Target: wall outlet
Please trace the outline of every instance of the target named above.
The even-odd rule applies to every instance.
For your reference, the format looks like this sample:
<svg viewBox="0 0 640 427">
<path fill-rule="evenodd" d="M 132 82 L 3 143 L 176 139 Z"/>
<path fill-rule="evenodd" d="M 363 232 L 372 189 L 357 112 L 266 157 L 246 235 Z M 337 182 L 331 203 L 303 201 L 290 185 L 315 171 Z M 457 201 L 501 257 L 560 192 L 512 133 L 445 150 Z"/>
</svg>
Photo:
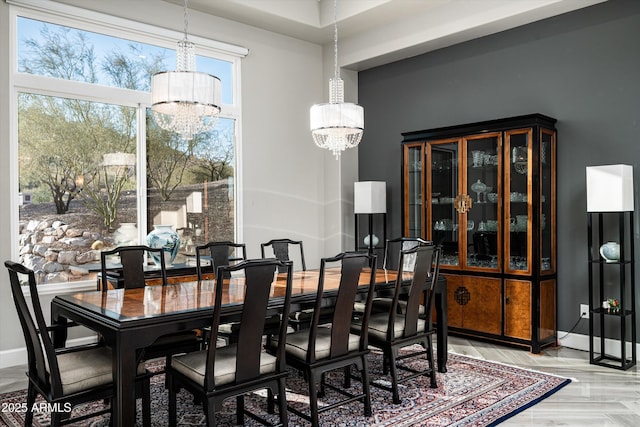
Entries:
<svg viewBox="0 0 640 427">
<path fill-rule="evenodd" d="M 580 304 L 580 316 L 583 318 L 588 319 L 590 314 L 589 305 L 587 304 Z"/>
</svg>

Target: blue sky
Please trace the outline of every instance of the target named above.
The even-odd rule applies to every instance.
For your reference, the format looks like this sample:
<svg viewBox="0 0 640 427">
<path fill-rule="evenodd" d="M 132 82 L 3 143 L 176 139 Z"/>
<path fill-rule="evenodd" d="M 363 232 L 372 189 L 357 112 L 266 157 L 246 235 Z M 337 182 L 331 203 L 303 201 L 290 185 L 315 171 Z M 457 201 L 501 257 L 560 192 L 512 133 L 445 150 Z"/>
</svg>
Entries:
<svg viewBox="0 0 640 427">
<path fill-rule="evenodd" d="M 134 43 L 140 51 L 149 55 L 162 55 L 166 68 L 162 71 L 171 71 L 175 69 L 175 50 L 167 49 L 149 44 L 134 42 L 127 40 L 82 30 L 72 29 L 72 31 L 81 32 L 85 35 L 88 43 L 92 45 L 96 58 L 99 62 L 107 55 L 115 50 L 123 52 L 129 52 L 129 44 Z M 230 62 L 200 56 L 196 56 L 196 67 L 197 71 L 211 74 L 218 77 L 222 83 L 222 98 L 223 104 L 229 104 L 233 102 L 232 91 L 232 66 Z M 65 27 L 54 24 L 21 17 L 18 17 L 18 59 L 27 54 L 25 41 L 29 39 L 42 40 L 41 31 L 46 25 L 50 32 L 63 31 Z M 106 77 L 99 75 L 100 83 L 110 85 Z M 73 37 L 73 33 L 69 35 Z"/>
</svg>

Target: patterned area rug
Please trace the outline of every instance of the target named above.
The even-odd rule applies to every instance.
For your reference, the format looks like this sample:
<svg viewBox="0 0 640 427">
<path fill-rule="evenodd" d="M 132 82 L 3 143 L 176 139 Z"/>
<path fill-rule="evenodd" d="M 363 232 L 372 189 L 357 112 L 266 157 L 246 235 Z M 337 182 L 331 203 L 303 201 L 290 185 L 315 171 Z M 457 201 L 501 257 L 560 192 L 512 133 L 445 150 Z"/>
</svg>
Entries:
<svg viewBox="0 0 640 427">
<path fill-rule="evenodd" d="M 364 417 L 361 403 L 355 403 L 321 414 L 320 424 L 324 426 L 486 426 L 495 425 L 548 397 L 570 382 L 568 379 L 497 363 L 480 360 L 450 353 L 447 374 L 437 374 L 438 389 L 430 389 L 428 377 L 420 377 L 402 386 L 400 393 L 403 402 L 398 405 L 392 405 L 390 393 L 371 387 L 373 417 Z M 0 394 L 1 409 L 0 420 L 9 426 L 24 426 L 24 413 L 15 409 L 26 403 L 26 391 Z M 152 423 L 153 427 L 167 425 L 167 393 L 164 388 L 164 375 L 158 375 L 152 378 Z M 199 426 L 205 423 L 201 407 L 194 405 L 192 396 L 183 390 L 179 393 L 178 408 L 178 424 L 184 426 Z M 287 382 L 287 398 L 291 405 L 300 406 L 306 410 L 307 397 L 306 385 L 302 377 L 293 371 Z M 265 391 L 245 398 L 245 405 L 260 412 L 275 423 L 278 418 L 266 413 Z M 219 425 L 233 425 L 235 421 L 235 399 L 229 399 L 220 414 Z M 371 378 L 376 381 L 385 381 L 389 378 L 381 375 L 381 354 L 372 352 L 370 359 Z M 107 426 L 109 420 L 105 417 L 88 420 L 71 425 L 78 426 Z M 74 415 L 93 411 L 103 406 L 99 403 L 75 407 Z M 44 411 L 35 417 L 34 426 L 49 426 L 49 415 Z M 339 397 L 328 390 L 326 396 L 320 401 L 320 405 L 329 404 Z M 309 425 L 289 412 L 289 426 Z M 341 384 L 342 372 L 337 372 L 327 380 Z M 351 381 L 354 388 L 360 388 L 358 381 Z M 251 419 L 246 418 L 246 425 L 255 425 Z M 138 410 L 138 424 L 141 425 L 141 414 Z M 151 368 L 158 369 L 159 362 Z"/>
</svg>

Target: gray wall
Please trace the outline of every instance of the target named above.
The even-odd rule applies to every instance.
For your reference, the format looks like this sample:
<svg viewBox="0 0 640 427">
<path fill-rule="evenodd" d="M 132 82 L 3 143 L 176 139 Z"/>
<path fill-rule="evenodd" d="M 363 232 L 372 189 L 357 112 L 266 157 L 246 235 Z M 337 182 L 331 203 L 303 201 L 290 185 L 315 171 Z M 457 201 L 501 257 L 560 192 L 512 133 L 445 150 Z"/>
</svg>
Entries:
<svg viewBox="0 0 640 427">
<path fill-rule="evenodd" d="M 633 165 L 639 177 L 640 128 L 640 3 L 636 0 L 610 0 L 605 3 L 434 52 L 359 73 L 359 103 L 365 108 L 365 133 L 359 148 L 359 180 L 384 180 L 388 182 L 389 236 L 401 236 L 401 132 L 411 131 L 533 113 L 541 113 L 558 119 L 558 330 L 568 331 L 578 319 L 580 303 L 588 303 L 585 166 L 622 163 Z M 577 333 L 587 334 L 588 323 L 583 319 L 576 329 Z M 640 250 L 640 238 L 635 234 L 636 251 Z M 636 200 L 639 185 L 635 179 Z"/>
</svg>

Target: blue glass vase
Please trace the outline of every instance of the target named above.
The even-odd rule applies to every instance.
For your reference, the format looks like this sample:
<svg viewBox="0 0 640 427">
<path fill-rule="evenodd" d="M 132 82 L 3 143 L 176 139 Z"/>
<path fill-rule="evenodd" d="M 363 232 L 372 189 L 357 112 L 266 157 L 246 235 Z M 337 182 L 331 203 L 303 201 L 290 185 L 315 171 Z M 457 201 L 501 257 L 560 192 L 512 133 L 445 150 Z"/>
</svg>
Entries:
<svg viewBox="0 0 640 427">
<path fill-rule="evenodd" d="M 178 233 L 174 231 L 171 225 L 154 225 L 154 229 L 146 236 L 147 246 L 154 248 L 160 248 L 164 249 L 165 255 L 165 262 L 166 266 L 171 266 L 177 255 L 180 245 L 180 239 Z M 160 258 L 157 254 L 151 253 L 153 260 L 159 267 L 160 263 Z"/>
</svg>

